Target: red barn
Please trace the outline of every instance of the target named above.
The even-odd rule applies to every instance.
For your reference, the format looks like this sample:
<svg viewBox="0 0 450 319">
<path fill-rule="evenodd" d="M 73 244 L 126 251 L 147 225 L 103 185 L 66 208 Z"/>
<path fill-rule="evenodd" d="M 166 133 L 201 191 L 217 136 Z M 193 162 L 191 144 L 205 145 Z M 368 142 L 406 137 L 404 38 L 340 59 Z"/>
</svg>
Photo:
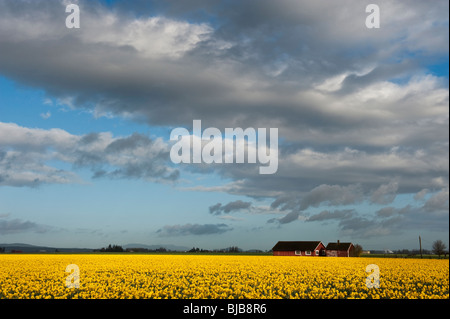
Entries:
<svg viewBox="0 0 450 319">
<path fill-rule="evenodd" d="M 340 243 L 339 241 L 336 243 L 328 243 L 327 247 L 326 248 L 326 256 L 335 257 L 348 257 L 353 256 L 354 248 L 353 244 L 348 242 L 349 243 Z"/>
<path fill-rule="evenodd" d="M 280 241 L 272 248 L 274 256 L 326 256 L 324 244 L 320 241 Z"/>
</svg>

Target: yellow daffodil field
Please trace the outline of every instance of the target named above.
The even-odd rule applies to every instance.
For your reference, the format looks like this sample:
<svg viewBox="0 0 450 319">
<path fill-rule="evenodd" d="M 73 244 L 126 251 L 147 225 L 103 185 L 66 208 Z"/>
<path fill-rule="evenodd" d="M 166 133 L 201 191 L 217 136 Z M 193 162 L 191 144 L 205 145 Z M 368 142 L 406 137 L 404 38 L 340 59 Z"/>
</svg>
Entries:
<svg viewBox="0 0 450 319">
<path fill-rule="evenodd" d="M 237 298 L 256 299 L 319 299 L 340 298 L 377 299 L 381 298 L 396 299 L 449 298 L 449 260 L 425 259 L 369 258 L 298 257 L 227 255 L 105 254 L 2 254 L 0 258 L 0 298 L 13 299 L 62 299 L 74 298 L 91 299 L 145 298 L 158 299 L 233 299 Z M 376 265 L 379 271 L 379 286 L 369 287 L 365 281 L 374 273 L 366 272 L 366 268 L 369 264 Z"/>
</svg>

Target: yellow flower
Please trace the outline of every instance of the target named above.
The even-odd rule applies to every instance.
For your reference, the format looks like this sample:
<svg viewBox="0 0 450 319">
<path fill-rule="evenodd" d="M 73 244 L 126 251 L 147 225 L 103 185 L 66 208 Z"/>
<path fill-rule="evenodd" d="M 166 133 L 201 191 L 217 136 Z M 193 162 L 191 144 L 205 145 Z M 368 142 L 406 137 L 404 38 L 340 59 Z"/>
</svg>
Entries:
<svg viewBox="0 0 450 319">
<path fill-rule="evenodd" d="M 231 299 L 246 298 L 252 299 L 305 298 L 370 298 L 374 299 L 383 298 L 449 298 L 449 265 L 447 260 L 415 259 L 363 258 L 321 258 L 303 257 L 219 255 L 105 255 L 101 254 L 85 255 L 17 255 L 1 254 L 0 259 L 0 298 L 84 298 L 88 299 L 105 298 L 223 298 Z M 367 264 L 375 264 L 379 266 L 380 288 L 368 288 L 365 281 L 368 275 L 365 271 Z M 64 271 L 69 264 L 77 265 L 80 272 L 80 288 L 66 288 L 66 279 L 69 274 Z"/>
</svg>

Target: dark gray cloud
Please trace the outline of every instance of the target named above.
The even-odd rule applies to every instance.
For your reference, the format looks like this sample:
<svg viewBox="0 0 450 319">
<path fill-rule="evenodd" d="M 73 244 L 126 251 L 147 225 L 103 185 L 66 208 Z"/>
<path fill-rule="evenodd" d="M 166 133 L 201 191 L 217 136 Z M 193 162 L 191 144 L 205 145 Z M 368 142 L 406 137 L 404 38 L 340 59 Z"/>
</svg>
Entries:
<svg viewBox="0 0 450 319">
<path fill-rule="evenodd" d="M 88 1 L 80 1 L 84 24 L 79 30 L 65 29 L 63 7 L 59 1 L 37 1 L 32 3 L 19 1 L 4 1 L 1 7 L 3 26 L 0 40 L 4 49 L 0 61 L 0 72 L 12 78 L 30 85 L 42 87 L 52 96 L 71 97 L 73 107 L 94 108 L 99 111 L 123 114 L 158 125 L 187 125 L 196 117 L 201 117 L 204 122 L 222 128 L 232 123 L 255 127 L 261 124 L 276 124 L 288 139 L 291 133 L 317 143 L 316 137 L 304 133 L 314 128 L 327 134 L 332 131 L 337 137 L 350 131 L 358 134 L 363 127 L 379 127 L 382 119 L 369 112 L 347 112 L 353 109 L 341 108 L 335 113 L 325 105 L 328 97 L 314 99 L 311 84 L 319 84 L 337 75 L 349 73 L 343 85 L 347 90 L 353 77 L 352 87 L 361 94 L 361 89 L 418 68 L 416 64 L 400 61 L 400 67 L 392 67 L 391 56 L 409 50 L 415 52 L 427 50 L 427 59 L 447 52 L 443 35 L 448 31 L 438 23 L 430 24 L 423 20 L 423 11 L 439 22 L 447 18 L 439 6 L 426 6 L 419 1 L 395 5 L 384 3 L 384 12 L 392 19 L 397 12 L 408 12 L 384 23 L 385 28 L 371 33 L 364 27 L 365 3 L 349 1 L 341 3 L 298 1 L 284 1 L 232 2 L 224 7 L 219 3 L 189 2 L 188 6 L 173 3 L 162 5 L 157 0 L 149 6 L 132 4 L 119 6 L 113 13 L 95 3 Z M 422 47 L 421 39 L 416 39 L 412 29 L 397 27 L 403 22 L 404 26 L 412 25 L 415 17 L 421 17 L 420 22 L 439 46 Z M 151 20 L 141 11 L 137 20 L 129 11 L 149 10 L 159 8 L 150 14 L 160 13 L 158 20 Z M 398 38 L 408 38 L 408 47 L 392 47 L 392 40 Z M 11 37 L 11 19 L 24 20 L 20 28 L 15 28 L 15 37 Z M 367 65 L 375 64 L 374 70 L 364 75 L 356 75 Z M 198 19 L 191 23 L 179 22 L 193 14 Z M 383 56 L 385 44 L 390 44 L 392 48 L 389 56 Z M 36 19 L 28 21 L 28 12 L 36 13 Z M 99 55 L 103 59 L 92 59 Z M 367 82 L 360 78 L 371 78 Z M 108 19 L 112 14 L 116 19 Z"/>
<path fill-rule="evenodd" d="M 328 206 L 326 205 L 332 206 L 353 205 L 361 203 L 368 199 L 361 185 L 357 184 L 345 186 L 335 185 L 330 185 L 322 184 L 307 192 L 299 192 L 295 195 L 291 196 L 281 195 L 277 197 L 271 204 L 271 209 L 278 209 L 282 211 L 290 210 L 295 211 L 304 211 L 311 207 Z"/>
<path fill-rule="evenodd" d="M 448 188 L 444 188 L 435 194 L 424 203 L 423 209 L 428 212 L 444 212 L 448 213 L 449 209 L 449 190 Z"/>
<path fill-rule="evenodd" d="M 354 210 L 336 210 L 332 212 L 327 210 L 326 210 L 314 215 L 310 216 L 306 221 L 310 222 L 315 221 L 324 221 L 332 219 L 336 219 L 339 220 L 348 218 L 352 216 L 354 216 L 355 212 Z"/>
<path fill-rule="evenodd" d="M 195 224 L 173 225 L 167 225 L 156 231 L 161 236 L 175 236 L 196 235 L 205 235 L 220 234 L 232 230 L 232 228 L 225 224 L 221 223 L 219 224 Z"/>
<path fill-rule="evenodd" d="M 400 235 L 411 230 L 416 232 L 431 231 L 439 233 L 448 231 L 449 224 L 448 217 L 448 208 L 446 211 L 435 209 L 427 211 L 425 205 L 421 206 L 414 206 L 409 204 L 403 207 L 384 207 L 376 211 L 374 215 L 364 214 L 350 214 L 343 216 L 338 221 L 338 227 L 342 235 L 349 236 L 353 238 L 372 238 L 380 236 L 389 236 Z"/>
<path fill-rule="evenodd" d="M 50 231 L 54 230 L 54 228 L 50 226 L 40 224 L 26 220 L 17 219 L 17 218 L 15 219 L 0 219 L 0 235 L 6 235 L 13 234 L 30 232 L 41 233 L 46 233 Z"/>
<path fill-rule="evenodd" d="M 273 218 L 268 220 L 267 223 L 271 223 L 286 224 L 290 223 L 299 219 L 300 213 L 296 211 L 291 211 L 293 212 L 290 212 L 284 216 L 280 218 Z"/>
<path fill-rule="evenodd" d="M 97 177 L 104 176 L 116 178 L 129 178 L 161 180 L 174 181 L 178 179 L 179 175 L 179 171 L 170 168 L 168 147 L 160 142 L 159 144 L 148 137 L 140 134 L 134 133 L 133 135 L 123 138 L 117 138 L 104 148 L 104 153 L 98 153 L 94 155 L 101 158 L 101 162 L 105 164 L 104 158 L 111 158 L 106 163 L 110 165 L 114 162 L 113 157 L 134 156 L 129 160 L 125 160 L 120 163 L 115 164 L 116 169 L 107 172 L 102 168 L 99 169 L 98 165 L 94 165 Z"/>
<path fill-rule="evenodd" d="M 281 218 L 272 218 L 267 221 L 268 223 L 287 224 L 301 219 L 307 222 L 334 222 L 341 235 L 353 238 L 373 238 L 378 236 L 397 235 L 410 230 L 419 231 L 430 230 L 438 232 L 445 232 L 448 228 L 448 208 L 449 202 L 448 187 L 436 192 L 427 200 L 420 205 L 413 205 L 409 204 L 403 207 L 397 207 L 387 206 L 376 210 L 372 213 L 366 209 L 364 213 L 360 212 L 355 208 L 339 210 L 324 210 L 316 214 L 310 214 L 298 210 L 302 201 L 297 201 L 287 198 L 279 198 L 273 202 L 272 208 L 279 208 L 291 211 Z M 372 203 L 372 196 L 374 192 L 367 192 L 363 197 L 367 203 Z M 336 203 L 330 206 L 340 205 Z M 380 188 L 386 190 L 385 186 Z M 320 200 L 316 203 L 323 203 Z M 420 204 L 420 201 L 415 203 Z"/>
<path fill-rule="evenodd" d="M 423 200 L 425 196 L 429 193 L 429 190 L 425 188 L 426 189 L 423 189 L 418 192 L 414 195 L 414 199 L 417 200 Z"/>
<path fill-rule="evenodd" d="M 302 198 L 300 209 L 303 210 L 309 207 L 316 207 L 321 204 L 336 205 L 342 205 L 355 204 L 362 201 L 364 198 L 364 196 L 360 185 L 338 186 L 340 185 L 320 185 L 309 192 L 306 196 Z"/>
<path fill-rule="evenodd" d="M 386 185 L 381 185 L 378 189 L 373 192 L 371 196 L 371 200 L 373 203 L 380 204 L 388 204 L 393 202 L 396 196 L 396 192 L 398 189 L 398 183 L 396 182 L 392 182 Z"/>
<path fill-rule="evenodd" d="M 339 222 L 340 233 L 345 236 L 348 236 L 352 238 L 380 238 L 386 236 L 400 235 L 409 230 L 419 231 L 424 229 L 416 221 L 405 217 L 405 216 L 396 215 L 391 217 L 380 220 L 361 216 L 356 216 L 348 219 L 344 219 Z M 432 223 L 435 225 L 427 225 L 427 229 L 438 231 L 445 231 L 445 228 L 437 223 Z"/>
<path fill-rule="evenodd" d="M 392 216 L 397 213 L 397 209 L 393 207 L 385 207 L 381 209 L 380 209 L 375 212 L 376 215 L 380 217 L 388 217 Z"/>
<path fill-rule="evenodd" d="M 249 209 L 251 206 L 251 202 L 245 202 L 241 200 L 237 200 L 237 201 L 230 202 L 225 205 L 223 205 L 220 203 L 218 203 L 209 207 L 209 212 L 210 214 L 219 215 L 224 213 L 228 213 L 245 209 Z"/>
<path fill-rule="evenodd" d="M 392 231 L 392 229 L 384 227 L 377 221 L 365 217 L 359 216 L 355 216 L 355 217 L 344 219 L 339 222 L 340 232 L 347 236 L 361 238 L 372 238 L 374 237 L 390 235 Z M 391 228 L 394 226 L 391 222 L 390 226 Z"/>
</svg>

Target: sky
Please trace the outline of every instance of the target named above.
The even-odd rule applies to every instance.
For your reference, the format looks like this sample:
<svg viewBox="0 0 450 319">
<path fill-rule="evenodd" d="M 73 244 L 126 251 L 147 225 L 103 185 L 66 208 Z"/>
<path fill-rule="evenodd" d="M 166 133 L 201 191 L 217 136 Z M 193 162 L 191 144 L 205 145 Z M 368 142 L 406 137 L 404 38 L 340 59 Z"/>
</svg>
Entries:
<svg viewBox="0 0 450 319">
<path fill-rule="evenodd" d="M 280 240 L 319 240 L 324 243 L 340 241 L 358 243 L 365 249 L 419 249 L 419 235 L 424 249 L 430 249 L 436 239 L 449 245 L 449 1 L 371 1 L 349 0 L 331 1 L 269 0 L 229 1 L 46 1 L 0 0 L 0 244 L 17 242 L 56 247 L 102 248 L 110 244 L 169 244 L 215 250 L 235 245 L 243 249 L 269 250 Z M 175 163 L 170 151 L 181 142 L 169 138 L 174 128 L 185 128 L 190 133 L 184 141 L 200 141 L 201 147 L 213 145 L 212 139 L 193 134 L 194 120 L 201 120 L 201 129 L 212 128 L 223 135 L 227 128 L 255 129 L 261 137 L 260 129 L 278 129 L 277 149 L 268 143 L 264 152 L 278 151 L 276 173 L 260 174 L 261 162 Z M 65 10 L 70 3 L 79 5 L 79 28 L 67 28 L 66 19 L 74 12 Z M 365 9 L 372 2 L 379 7 L 379 27 L 369 28 L 365 20 L 375 17 Z M 246 140 L 245 150 L 250 150 L 250 140 Z"/>
</svg>

